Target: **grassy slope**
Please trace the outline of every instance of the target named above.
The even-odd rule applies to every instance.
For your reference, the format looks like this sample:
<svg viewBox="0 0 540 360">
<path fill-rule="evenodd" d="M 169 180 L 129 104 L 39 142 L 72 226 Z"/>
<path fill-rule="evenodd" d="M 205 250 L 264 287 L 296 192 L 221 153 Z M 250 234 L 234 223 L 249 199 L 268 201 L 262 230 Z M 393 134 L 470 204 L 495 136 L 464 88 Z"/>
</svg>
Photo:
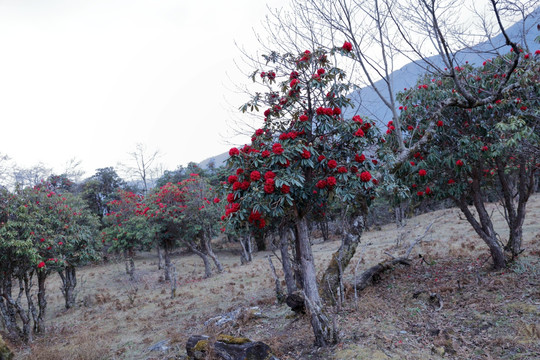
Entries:
<svg viewBox="0 0 540 360">
<path fill-rule="evenodd" d="M 386 252 L 396 255 L 404 252 L 408 246 L 433 220 L 437 219 L 425 241 L 414 249 L 412 267 L 399 267 L 387 274 L 374 286 L 367 288 L 355 302 L 354 292 L 348 289 L 346 303 L 334 318 L 342 330 L 342 343 L 330 350 L 313 350 L 308 318 L 290 316 L 287 306 L 275 304 L 273 283 L 265 253 L 257 253 L 252 264 L 239 266 L 239 256 L 226 251 L 218 252 L 226 271 L 209 279 L 202 279 L 203 269 L 201 261 L 194 255 L 181 255 L 174 259 L 179 275 L 178 297 L 171 299 L 168 283 L 160 282 L 154 254 L 142 254 L 136 262 L 138 280 L 135 284 L 128 281 L 121 262 L 83 268 L 79 273 L 79 306 L 65 312 L 57 278 L 53 277 L 49 283 L 48 334 L 40 338 L 29 348 L 19 348 L 17 359 L 167 359 L 166 354 L 147 351 L 148 346 L 169 338 L 169 355 L 181 353 L 185 342 L 191 334 L 224 331 L 267 342 L 282 359 L 436 359 L 440 357 L 462 359 L 531 359 L 540 357 L 540 195 L 531 198 L 524 230 L 526 252 L 520 261 L 512 266 L 511 271 L 489 272 L 487 249 L 455 208 L 418 216 L 410 220 L 404 229 L 398 230 L 392 224 L 365 234 L 359 252 L 346 272 L 346 280 L 353 281 L 356 263 L 359 272 L 387 257 Z M 213 315 L 247 305 L 260 305 L 265 316 L 261 319 L 246 318 L 233 328 L 215 329 L 205 328 L 204 321 Z M 323 268 L 339 245 L 338 240 L 322 243 L 315 239 L 314 252 L 319 268 Z M 494 205 L 493 208 L 500 234 L 504 238 L 502 218 Z M 443 303 L 439 311 L 437 300 L 430 300 L 429 294 L 438 294 Z M 401 246 L 396 246 L 396 239 L 402 236 Z M 417 256 L 422 253 L 426 262 Z"/>
</svg>

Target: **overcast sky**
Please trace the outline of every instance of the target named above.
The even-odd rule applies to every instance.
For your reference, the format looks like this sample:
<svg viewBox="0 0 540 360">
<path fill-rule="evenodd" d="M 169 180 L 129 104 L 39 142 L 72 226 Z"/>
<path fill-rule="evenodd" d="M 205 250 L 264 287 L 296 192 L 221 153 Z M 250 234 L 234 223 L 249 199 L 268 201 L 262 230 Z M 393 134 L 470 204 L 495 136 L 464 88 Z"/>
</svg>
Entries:
<svg viewBox="0 0 540 360">
<path fill-rule="evenodd" d="M 248 99 L 233 92 L 235 86 L 228 81 L 246 83 L 250 80 L 240 75 L 232 59 L 240 57 L 235 41 L 249 49 L 257 50 L 252 29 L 259 28 L 267 10 L 266 5 L 281 7 L 287 0 L 192 0 L 0 0 L 0 154 L 8 154 L 19 166 L 28 167 L 40 162 L 60 172 L 67 161 L 73 158 L 81 161 L 87 176 L 93 175 L 95 169 L 110 166 L 126 160 L 137 143 L 144 143 L 149 150 L 161 150 L 163 167 L 170 169 L 219 154 L 229 149 L 227 126 L 236 109 Z"/>
</svg>

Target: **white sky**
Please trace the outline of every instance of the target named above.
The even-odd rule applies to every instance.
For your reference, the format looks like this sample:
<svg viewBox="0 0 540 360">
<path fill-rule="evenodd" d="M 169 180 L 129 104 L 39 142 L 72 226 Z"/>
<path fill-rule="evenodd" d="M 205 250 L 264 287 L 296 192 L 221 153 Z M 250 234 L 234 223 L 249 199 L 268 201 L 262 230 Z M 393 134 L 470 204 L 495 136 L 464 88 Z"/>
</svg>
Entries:
<svg viewBox="0 0 540 360">
<path fill-rule="evenodd" d="M 267 11 L 266 6 L 281 7 L 286 0 L 86 0 L 0 0 L 0 153 L 9 155 L 19 166 L 27 167 L 41 162 L 59 172 L 71 158 L 80 159 L 88 177 L 98 168 L 113 166 L 128 159 L 128 153 L 134 151 L 136 143 L 144 143 L 149 150 L 159 150 L 163 155 L 160 160 L 167 170 L 219 154 L 230 149 L 227 126 L 236 109 L 248 98 L 234 93 L 235 84 L 228 83 L 230 78 L 241 85 L 252 81 L 240 75 L 232 60 L 240 56 L 234 41 L 255 52 L 259 49 L 251 29 L 259 27 Z"/>
</svg>

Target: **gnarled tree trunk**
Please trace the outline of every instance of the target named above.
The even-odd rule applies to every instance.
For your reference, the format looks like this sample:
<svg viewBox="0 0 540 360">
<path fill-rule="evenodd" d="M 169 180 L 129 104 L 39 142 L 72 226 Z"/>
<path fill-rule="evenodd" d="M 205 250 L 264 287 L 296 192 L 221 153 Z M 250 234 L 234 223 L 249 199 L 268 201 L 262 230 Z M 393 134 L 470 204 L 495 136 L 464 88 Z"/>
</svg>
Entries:
<svg viewBox="0 0 540 360">
<path fill-rule="evenodd" d="M 291 232 L 289 228 L 285 226 L 281 226 L 279 230 L 280 242 L 280 249 L 282 266 L 284 274 L 287 290 L 287 294 L 291 295 L 298 290 L 296 284 L 289 254 L 289 250 L 288 252 L 290 241 L 289 236 Z"/>
<path fill-rule="evenodd" d="M 341 246 L 332 256 L 332 258 L 323 276 L 321 285 L 322 289 L 322 294 L 325 301 L 334 304 L 337 302 L 342 303 L 344 294 L 343 295 L 342 276 L 344 271 L 357 251 L 356 250 L 365 227 L 365 220 L 366 218 L 365 213 L 354 217 L 348 226 L 344 226 Z"/>
<path fill-rule="evenodd" d="M 200 257 L 203 261 L 205 269 L 205 277 L 209 279 L 212 275 L 212 270 L 210 261 L 207 255 L 203 252 L 197 249 L 197 248 L 196 244 L 191 241 L 190 240 L 187 244 L 191 251 Z"/>
<path fill-rule="evenodd" d="M 309 237 L 307 222 L 305 216 L 297 217 L 296 227 L 298 235 L 296 240 L 298 244 L 298 249 L 300 253 L 301 265 L 303 280 L 303 289 L 305 298 L 306 306 L 310 314 L 311 323 L 315 337 L 315 346 L 323 347 L 334 344 L 338 341 L 338 333 L 333 327 L 327 315 L 324 310 L 322 301 L 319 294 L 316 275 L 316 270 Z"/>
<path fill-rule="evenodd" d="M 72 308 L 75 304 L 76 297 L 75 288 L 77 284 L 76 273 L 76 268 L 71 265 L 67 265 L 64 270 L 59 272 L 62 281 L 62 285 L 61 290 L 65 300 L 65 308 L 67 309 Z"/>
</svg>

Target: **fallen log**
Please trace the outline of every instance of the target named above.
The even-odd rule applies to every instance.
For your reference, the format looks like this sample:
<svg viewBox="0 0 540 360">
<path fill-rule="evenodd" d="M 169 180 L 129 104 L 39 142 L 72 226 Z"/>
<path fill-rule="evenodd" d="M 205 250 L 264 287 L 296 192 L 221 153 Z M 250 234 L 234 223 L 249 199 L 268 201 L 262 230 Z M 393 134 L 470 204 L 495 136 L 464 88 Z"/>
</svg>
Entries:
<svg viewBox="0 0 540 360">
<path fill-rule="evenodd" d="M 374 266 L 363 272 L 355 282 L 354 286 L 357 291 L 361 291 L 370 285 L 376 282 L 381 274 L 386 271 L 393 269 L 396 265 L 400 264 L 405 265 L 410 265 L 410 260 L 404 257 L 400 257 L 402 258 L 389 259 L 382 262 Z"/>
</svg>

